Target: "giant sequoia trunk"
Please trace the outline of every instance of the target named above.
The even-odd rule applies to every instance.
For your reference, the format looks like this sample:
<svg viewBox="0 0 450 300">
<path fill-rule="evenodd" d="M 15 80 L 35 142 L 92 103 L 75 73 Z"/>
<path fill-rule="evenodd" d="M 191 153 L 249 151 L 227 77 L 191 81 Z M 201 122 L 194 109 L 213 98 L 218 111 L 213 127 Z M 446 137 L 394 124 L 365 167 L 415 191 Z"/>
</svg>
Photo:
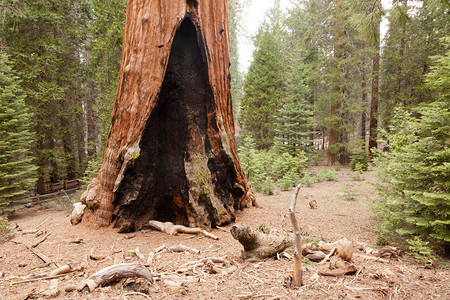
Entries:
<svg viewBox="0 0 450 300">
<path fill-rule="evenodd" d="M 228 13 L 226 0 L 139 0 L 128 0 L 121 68 L 112 121 L 103 164 L 99 173 L 82 196 L 82 200 L 87 206 L 83 221 L 105 226 L 112 223 L 122 231 L 138 230 L 147 224 L 149 220 L 169 221 L 183 225 L 207 227 L 228 223 L 235 218 L 235 211 L 252 204 L 254 199 L 238 159 L 234 135 L 234 124 L 230 90 Z"/>
</svg>

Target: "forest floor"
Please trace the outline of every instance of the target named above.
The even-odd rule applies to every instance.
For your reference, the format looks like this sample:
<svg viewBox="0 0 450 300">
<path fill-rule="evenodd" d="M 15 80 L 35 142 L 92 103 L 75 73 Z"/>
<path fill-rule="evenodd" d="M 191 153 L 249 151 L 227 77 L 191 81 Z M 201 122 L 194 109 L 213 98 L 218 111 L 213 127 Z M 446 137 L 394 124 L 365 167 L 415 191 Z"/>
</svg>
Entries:
<svg viewBox="0 0 450 300">
<path fill-rule="evenodd" d="M 0 245 L 0 299 L 22 299 L 45 298 L 44 294 L 50 283 L 49 278 L 24 283 L 27 276 L 50 272 L 57 267 L 54 263 L 46 264 L 26 246 L 47 238 L 33 249 L 60 265 L 69 264 L 77 270 L 57 277 L 59 292 L 57 299 L 450 299 L 450 275 L 448 267 L 425 268 L 408 255 L 382 262 L 368 259 L 356 245 L 366 245 L 376 249 L 376 235 L 373 231 L 375 224 L 371 207 L 377 196 L 371 183 L 376 180 L 374 172 L 365 172 L 360 180 L 354 180 L 349 176 L 350 170 L 344 167 L 337 172 L 338 177 L 336 181 L 315 183 L 310 187 L 302 187 L 299 194 L 296 214 L 306 239 L 333 242 L 345 237 L 353 242 L 355 250 L 351 263 L 359 270 L 356 274 L 337 277 L 317 276 L 319 265 L 315 263 L 304 263 L 304 286 L 297 289 L 285 288 L 282 283 L 293 271 L 293 261 L 287 258 L 250 261 L 241 259 L 242 246 L 228 233 L 233 224 L 212 231 L 220 240 L 185 234 L 174 236 L 150 230 L 144 230 L 134 233 L 120 234 L 110 227 L 93 230 L 84 224 L 74 226 L 70 225 L 70 211 L 57 205 L 43 209 L 33 208 L 19 212 L 11 222 L 17 223 L 19 230 L 12 240 Z M 137 261 L 140 257 L 132 255 L 138 247 L 143 263 L 147 262 L 148 253 L 163 245 L 168 247 L 181 244 L 201 250 L 198 254 L 159 252 L 148 267 L 155 276 L 155 283 L 149 284 L 144 281 L 122 282 L 109 286 L 96 288 L 92 293 L 75 291 L 65 292 L 65 287 L 82 283 L 84 279 L 103 268 L 117 263 Z M 250 208 L 238 213 L 236 222 L 256 229 L 263 224 L 275 234 L 283 235 L 292 231 L 287 214 L 294 189 L 269 196 L 256 194 L 261 208 Z M 206 267 L 186 268 L 186 263 L 200 260 L 207 257 L 223 257 L 237 267 L 234 272 L 227 274 L 211 274 Z M 308 202 L 316 200 L 318 209 L 310 209 Z M 313 167 L 310 172 L 317 172 L 321 167 Z"/>
</svg>

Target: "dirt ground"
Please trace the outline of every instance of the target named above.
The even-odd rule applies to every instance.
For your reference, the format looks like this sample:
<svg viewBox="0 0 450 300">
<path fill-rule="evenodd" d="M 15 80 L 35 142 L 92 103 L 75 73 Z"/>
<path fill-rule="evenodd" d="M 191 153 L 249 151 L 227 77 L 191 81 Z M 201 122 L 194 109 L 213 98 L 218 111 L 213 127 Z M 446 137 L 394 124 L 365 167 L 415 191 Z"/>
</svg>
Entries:
<svg viewBox="0 0 450 300">
<path fill-rule="evenodd" d="M 356 246 L 362 243 L 376 249 L 373 217 L 371 206 L 376 197 L 374 189 L 370 183 L 375 181 L 374 172 L 367 172 L 357 181 L 349 177 L 349 168 L 341 168 L 336 181 L 316 183 L 310 187 L 301 187 L 296 212 L 305 240 L 335 241 L 345 237 L 353 242 L 355 252 L 351 263 L 359 270 L 356 274 L 337 277 L 317 276 L 319 265 L 315 263 L 304 263 L 304 286 L 297 289 L 286 288 L 282 285 L 293 269 L 293 261 L 286 258 L 251 261 L 241 259 L 242 246 L 228 233 L 233 224 L 212 231 L 220 240 L 184 234 L 172 236 L 160 232 L 145 230 L 135 233 L 119 234 L 112 228 L 93 229 L 83 224 L 72 226 L 70 222 L 70 212 L 66 210 L 30 208 L 19 213 L 11 222 L 17 223 L 20 230 L 12 240 L 0 245 L 0 299 L 46 298 L 43 294 L 49 288 L 50 278 L 23 283 L 28 276 L 51 272 L 57 267 L 54 263 L 46 264 L 24 244 L 31 245 L 48 235 L 46 239 L 33 249 L 43 254 L 59 265 L 70 264 L 76 271 L 57 277 L 60 292 L 56 299 L 450 299 L 450 274 L 447 268 L 426 269 L 407 255 L 384 262 L 368 260 Z M 92 293 L 75 291 L 65 292 L 65 288 L 70 285 L 79 285 L 88 277 L 100 269 L 117 263 L 137 261 L 140 257 L 132 255 L 137 247 L 144 256 L 143 263 L 147 262 L 148 253 L 163 245 L 168 247 L 181 244 L 201 250 L 199 254 L 159 252 L 148 267 L 154 276 L 155 281 L 152 285 L 142 280 L 122 282 L 109 286 L 98 288 Z M 261 208 L 250 208 L 238 213 L 236 222 L 257 229 L 262 223 L 274 233 L 282 235 L 292 231 L 287 214 L 294 189 L 269 196 L 256 194 Z M 210 274 L 206 268 L 186 268 L 186 263 L 199 260 L 208 257 L 222 257 L 238 268 L 230 274 Z M 310 209 L 308 202 L 316 199 L 318 209 Z M 169 281 L 178 283 L 178 286 L 167 286 Z M 315 167 L 311 172 L 317 172 L 320 167 Z"/>
</svg>

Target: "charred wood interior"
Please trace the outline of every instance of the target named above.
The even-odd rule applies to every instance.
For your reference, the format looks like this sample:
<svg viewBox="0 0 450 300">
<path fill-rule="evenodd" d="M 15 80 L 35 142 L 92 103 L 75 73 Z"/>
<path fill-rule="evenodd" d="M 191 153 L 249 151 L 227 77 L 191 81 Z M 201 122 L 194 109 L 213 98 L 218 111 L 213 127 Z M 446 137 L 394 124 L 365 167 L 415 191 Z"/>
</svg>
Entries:
<svg viewBox="0 0 450 300">
<path fill-rule="evenodd" d="M 244 191 L 235 187 L 236 173 L 233 161 L 220 142 L 216 118 L 216 106 L 208 75 L 208 68 L 204 54 L 199 46 L 203 44 L 191 19 L 187 16 L 175 34 L 165 75 L 155 107 L 149 117 L 139 145 L 140 151 L 137 158 L 128 167 L 114 197 L 115 212 L 113 216 L 116 226 L 123 232 L 137 230 L 146 225 L 149 220 L 169 221 L 180 225 L 213 226 L 223 223 L 223 213 L 213 198 L 219 198 L 225 211 L 233 217 L 229 217 L 228 221 L 234 218 L 235 200 L 243 196 Z M 219 140 L 219 149 L 214 150 L 210 139 Z"/>
</svg>

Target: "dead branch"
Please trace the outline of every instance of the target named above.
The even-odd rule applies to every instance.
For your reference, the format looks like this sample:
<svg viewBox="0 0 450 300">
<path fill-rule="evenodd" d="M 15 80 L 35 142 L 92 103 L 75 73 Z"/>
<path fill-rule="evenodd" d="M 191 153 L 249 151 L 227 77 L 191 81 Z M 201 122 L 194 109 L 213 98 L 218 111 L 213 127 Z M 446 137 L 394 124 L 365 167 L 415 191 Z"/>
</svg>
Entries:
<svg viewBox="0 0 450 300">
<path fill-rule="evenodd" d="M 341 268 L 333 270 L 319 270 L 318 273 L 319 275 L 326 276 L 330 276 L 337 277 L 345 275 L 350 275 L 356 273 L 357 271 L 356 267 L 352 265 L 348 265 Z"/>
<path fill-rule="evenodd" d="M 327 252 L 331 251 L 335 249 L 336 253 L 342 258 L 347 261 L 351 261 L 353 254 L 353 247 L 352 242 L 345 238 L 344 238 L 332 243 L 327 243 L 319 242 L 319 250 Z"/>
<path fill-rule="evenodd" d="M 73 271 L 72 267 L 70 265 L 66 264 L 54 270 L 48 275 L 53 276 L 69 273 Z"/>
<path fill-rule="evenodd" d="M 361 254 L 356 254 L 360 257 L 366 260 L 371 261 L 379 262 L 384 263 L 388 263 L 391 262 L 387 259 L 382 258 L 378 257 L 372 256 Z"/>
<path fill-rule="evenodd" d="M 298 287 L 303 285 L 302 259 L 302 246 L 301 235 L 298 223 L 295 214 L 295 210 L 298 194 L 301 187 L 300 183 L 296 188 L 295 192 L 292 197 L 291 205 L 289 209 L 289 215 L 291 223 L 293 227 L 294 237 L 294 247 L 295 245 L 294 254 L 294 270 L 292 284 L 293 287 Z"/>
<path fill-rule="evenodd" d="M 22 284 L 23 283 L 28 283 L 42 280 L 46 280 L 53 279 L 65 276 L 67 274 L 58 274 L 60 275 L 48 276 L 35 278 L 18 281 L 10 283 L 10 285 Z"/>
<path fill-rule="evenodd" d="M 247 226 L 235 225 L 231 229 L 231 233 L 233 237 L 239 241 L 244 247 L 243 256 L 245 258 L 253 258 L 262 259 L 275 256 L 277 252 L 281 252 L 287 248 L 293 245 L 293 239 L 288 237 L 282 237 L 275 235 L 269 234 L 265 234 L 258 231 L 254 230 Z"/>
<path fill-rule="evenodd" d="M 37 256 L 44 262 L 47 264 L 54 264 L 58 267 L 60 267 L 60 265 L 52 260 L 48 257 L 35 249 L 30 245 L 23 241 L 12 240 L 12 242 L 16 243 L 17 244 L 21 244 L 23 245 Z"/>
<path fill-rule="evenodd" d="M 219 237 L 213 234 L 212 234 L 205 230 L 197 227 L 194 228 L 188 227 L 181 225 L 176 225 L 171 222 L 162 222 L 154 220 L 150 220 L 149 222 L 149 226 L 159 231 L 167 233 L 171 235 L 175 235 L 179 233 L 196 234 L 201 234 L 207 237 L 218 241 Z"/>
<path fill-rule="evenodd" d="M 132 263 L 126 263 L 115 265 L 110 266 L 100 270 L 92 275 L 81 284 L 78 289 L 80 291 L 86 290 L 90 292 L 94 291 L 96 287 L 105 285 L 119 280 L 125 278 L 134 278 L 141 277 L 146 279 L 153 283 L 153 278 L 151 272 L 144 266 L 137 262 Z"/>
<path fill-rule="evenodd" d="M 47 239 L 47 237 L 52 233 L 48 233 L 45 235 L 40 239 L 31 245 L 32 248 L 34 248 L 38 246 L 40 244 Z"/>
<path fill-rule="evenodd" d="M 331 257 L 332 256 L 334 255 L 337 249 L 335 246 L 329 253 L 319 264 L 323 264 L 329 261 Z"/>
<path fill-rule="evenodd" d="M 125 297 L 131 295 L 139 295 L 144 297 L 148 299 L 152 299 L 151 297 L 143 293 L 137 292 L 129 292 L 124 294 Z"/>
<path fill-rule="evenodd" d="M 201 252 L 200 251 L 194 248 L 188 247 L 184 245 L 175 245 L 177 246 L 172 246 L 167 249 L 168 252 L 188 252 L 193 254 L 197 254 Z"/>
</svg>

